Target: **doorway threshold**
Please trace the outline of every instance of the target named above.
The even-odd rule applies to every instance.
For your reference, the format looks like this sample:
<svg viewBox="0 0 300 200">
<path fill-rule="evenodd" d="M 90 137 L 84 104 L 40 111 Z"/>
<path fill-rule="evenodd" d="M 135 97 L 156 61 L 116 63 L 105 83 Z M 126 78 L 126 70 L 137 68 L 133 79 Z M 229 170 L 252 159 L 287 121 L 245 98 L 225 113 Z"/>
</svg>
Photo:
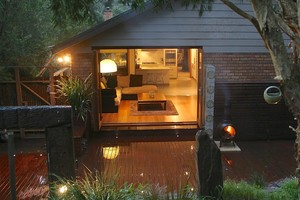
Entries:
<svg viewBox="0 0 300 200">
<path fill-rule="evenodd" d="M 103 123 L 101 129 L 99 130 L 104 131 L 124 130 L 164 130 L 169 129 L 167 130 L 186 129 L 199 129 L 199 127 L 196 121 L 192 121 L 188 122 L 178 122 L 174 123 L 174 122 L 150 123 L 149 122 L 145 123 L 139 123 L 141 122 L 135 123 Z"/>
</svg>

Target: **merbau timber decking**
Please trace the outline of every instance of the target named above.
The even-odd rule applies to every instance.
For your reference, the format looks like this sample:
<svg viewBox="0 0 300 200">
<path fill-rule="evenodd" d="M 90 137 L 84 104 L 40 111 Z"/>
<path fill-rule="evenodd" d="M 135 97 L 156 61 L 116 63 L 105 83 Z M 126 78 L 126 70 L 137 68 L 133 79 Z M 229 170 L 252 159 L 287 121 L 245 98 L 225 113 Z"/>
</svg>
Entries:
<svg viewBox="0 0 300 200">
<path fill-rule="evenodd" d="M 159 137 L 159 133 L 155 132 L 156 138 L 141 135 L 138 137 L 132 135 L 127 137 L 120 135 L 116 137 L 94 137 L 89 140 L 87 149 L 78 159 L 78 164 L 77 175 L 82 175 L 85 166 L 92 170 L 95 169 L 101 172 L 105 172 L 108 177 L 118 173 L 118 183 L 153 183 L 162 186 L 167 185 L 170 190 L 178 188 L 180 181 L 184 184 L 188 177 L 191 184 L 195 184 L 195 142 L 192 135 L 185 136 L 179 132 L 167 138 Z M 242 152 L 223 152 L 222 157 L 224 172 L 224 177 L 236 180 L 248 179 L 255 173 L 262 175 L 269 182 L 293 176 L 296 168 L 296 162 L 294 158 L 294 140 L 280 140 L 278 141 L 263 141 L 237 142 L 237 145 L 241 148 Z M 16 165 L 17 195 L 20 200 L 23 197 L 35 194 L 41 194 L 41 196 L 32 198 L 41 199 L 47 187 L 44 182 L 47 175 L 47 160 L 46 156 L 43 152 L 43 141 L 30 139 L 30 140 L 17 142 Z M 2 200 L 10 199 L 8 166 L 7 153 L 7 144 L 0 143 L 0 196 Z M 119 154 L 114 160 L 108 160 L 103 158 L 103 154 L 101 149 L 105 146 L 119 146 Z M 31 152 L 27 152 L 20 147 L 25 143 Z M 42 150 L 35 153 L 31 149 L 34 145 Z"/>
</svg>

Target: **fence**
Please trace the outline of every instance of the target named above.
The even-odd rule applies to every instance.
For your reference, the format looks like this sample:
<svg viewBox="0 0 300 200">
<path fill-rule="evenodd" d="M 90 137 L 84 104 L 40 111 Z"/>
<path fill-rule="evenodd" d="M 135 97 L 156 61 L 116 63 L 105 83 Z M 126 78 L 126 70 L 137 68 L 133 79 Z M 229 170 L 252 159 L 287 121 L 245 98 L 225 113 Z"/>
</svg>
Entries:
<svg viewBox="0 0 300 200">
<path fill-rule="evenodd" d="M 34 78 L 34 80 L 26 80 L 20 76 L 20 71 L 25 67 L 11 67 L 14 71 L 14 80 L 10 81 L 0 81 L 0 106 L 20 106 L 24 105 L 28 106 L 35 105 L 55 105 L 55 102 L 51 96 L 55 95 L 54 90 L 54 84 L 55 80 L 53 78 L 47 79 L 38 78 Z"/>
</svg>

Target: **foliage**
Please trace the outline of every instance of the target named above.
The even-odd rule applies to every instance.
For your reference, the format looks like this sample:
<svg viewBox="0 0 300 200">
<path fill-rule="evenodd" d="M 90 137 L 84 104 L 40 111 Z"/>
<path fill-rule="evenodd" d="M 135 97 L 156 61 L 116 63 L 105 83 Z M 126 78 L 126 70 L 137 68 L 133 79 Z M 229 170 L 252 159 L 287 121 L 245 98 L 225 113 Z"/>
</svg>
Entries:
<svg viewBox="0 0 300 200">
<path fill-rule="evenodd" d="M 7 68 L 3 67 L 0 66 L 0 81 L 8 81 L 13 80 L 13 76 L 12 75 L 8 70 Z"/>
<path fill-rule="evenodd" d="M 67 24 L 74 23 L 87 22 L 91 24 L 99 23 L 103 22 L 103 12 L 106 7 L 110 7 L 112 10 L 114 15 L 118 15 L 128 9 L 128 7 L 118 1 L 110 0 L 102 1 L 104 0 L 79 0 L 75 1 L 69 0 L 50 0 L 50 7 L 53 12 L 52 18 L 55 25 L 63 27 Z"/>
<path fill-rule="evenodd" d="M 231 180 L 227 180 L 224 182 L 223 195 L 223 199 L 238 200 L 242 199 L 255 200 L 259 200 L 263 199 L 268 200 L 277 200 L 286 199 L 297 200 L 300 189 L 298 185 L 298 182 L 296 178 L 289 178 L 291 179 L 287 179 L 281 183 L 278 187 L 272 191 L 271 192 L 269 188 L 261 187 L 255 184 L 248 183 L 245 181 L 236 182 Z"/>
<path fill-rule="evenodd" d="M 248 182 L 242 181 L 237 183 L 231 180 L 226 180 L 224 183 L 223 194 L 223 198 L 226 199 L 236 200 L 245 199 L 257 200 L 266 199 L 267 195 L 267 192 L 265 191 L 260 187 L 256 185 L 252 185 L 247 183 Z"/>
<path fill-rule="evenodd" d="M 272 193 L 271 192 L 271 196 L 270 194 L 272 200 L 290 199 L 298 199 L 300 192 L 298 181 L 296 178 L 292 178 L 294 179 L 289 179 L 284 181 L 279 188 Z"/>
<path fill-rule="evenodd" d="M 50 11 L 47 12 L 48 3 L 41 0 L 31 0 L 25 1 L 11 0 L 9 1 L 3 1 L 0 5 L 0 16 L 2 16 L 0 23 L 0 41 L 1 39 L 0 48 L 0 65 L 5 66 L 39 66 L 43 64 L 49 52 L 46 38 L 51 34 L 49 25 L 47 28 L 47 24 L 51 24 L 49 17 Z"/>
<path fill-rule="evenodd" d="M 172 194 L 167 192 L 166 187 L 162 187 L 158 185 L 148 184 L 137 184 L 137 185 L 125 183 L 125 184 L 119 187 L 117 183 L 118 173 L 112 178 L 108 178 L 104 173 L 100 173 L 97 171 L 94 173 L 87 169 L 84 174 L 84 176 L 82 179 L 73 181 L 64 179 L 58 177 L 58 181 L 51 186 L 51 195 L 50 199 L 70 199 L 87 200 L 100 199 L 123 200 L 132 200 L 136 199 L 143 200 L 153 200 L 157 199 L 166 200 L 174 199 L 191 200 L 197 199 L 195 193 L 190 192 L 188 184 L 181 189 L 180 195 L 175 190 Z M 58 189 L 64 185 L 67 189 L 65 193 L 60 193 Z M 189 191 L 185 193 L 184 191 Z"/>
<path fill-rule="evenodd" d="M 61 24 L 65 22 L 69 18 L 74 21 L 78 21 L 83 19 L 92 21 L 91 11 L 92 4 L 94 0 L 75 1 L 74 0 L 72 4 L 69 4 L 62 0 L 54 0 L 56 1 L 51 1 L 50 8 L 55 11 L 59 13 L 60 14 L 55 14 L 53 15 L 53 19 L 56 23 L 57 24 Z M 73 12 L 74 9 L 78 10 L 78 12 Z"/>
<path fill-rule="evenodd" d="M 262 188 L 265 187 L 266 183 L 264 176 L 256 172 L 254 172 L 250 177 L 248 182 L 252 185 L 255 185 Z"/>
<path fill-rule="evenodd" d="M 62 27 L 54 27 L 52 20 L 52 12 L 49 8 L 50 4 L 50 0 L 28 0 L 24 1 L 16 0 L 0 0 L 0 58 L 1 74 L 4 70 L 7 76 L 13 76 L 13 70 L 2 69 L 10 66 L 31 66 L 25 68 L 22 70 L 23 76 L 30 77 L 34 77 L 44 65 L 51 55 L 51 46 L 84 30 L 93 25 L 86 20 L 81 22 L 71 22 L 70 20 Z"/>
<path fill-rule="evenodd" d="M 84 177 L 75 181 L 63 179 L 58 177 L 58 181 L 51 186 L 52 195 L 50 199 L 62 199 L 95 200 L 93 199 L 132 200 L 136 199 L 143 200 L 194 200 L 198 199 L 203 200 L 215 200 L 217 198 L 209 197 L 197 197 L 196 192 L 191 189 L 187 182 L 172 192 L 168 191 L 167 187 L 163 187 L 157 184 L 130 184 L 126 183 L 120 186 L 116 183 L 119 176 L 116 172 L 115 176 L 110 178 L 104 173 L 100 173 L 97 171 L 94 173 L 87 169 L 84 174 Z M 267 188 L 260 187 L 243 181 L 238 182 L 231 180 L 226 180 L 224 183 L 224 187 L 222 191 L 220 191 L 220 197 L 217 199 L 232 200 L 274 200 L 289 199 L 294 200 L 298 199 L 298 194 L 300 190 L 297 183 L 297 179 L 291 178 L 292 179 L 287 179 L 281 183 L 277 189 L 271 191 Z M 64 186 L 68 189 L 63 193 L 59 193 L 59 188 Z"/>
<path fill-rule="evenodd" d="M 83 81 L 77 77 L 61 78 L 63 79 L 56 81 L 58 82 L 57 87 L 57 91 L 60 96 L 66 97 L 66 100 L 72 107 L 74 115 L 84 120 L 86 119 L 88 113 L 91 109 L 91 98 L 93 93 L 92 88 L 90 81 L 90 79 L 91 75 L 84 80 Z"/>
</svg>

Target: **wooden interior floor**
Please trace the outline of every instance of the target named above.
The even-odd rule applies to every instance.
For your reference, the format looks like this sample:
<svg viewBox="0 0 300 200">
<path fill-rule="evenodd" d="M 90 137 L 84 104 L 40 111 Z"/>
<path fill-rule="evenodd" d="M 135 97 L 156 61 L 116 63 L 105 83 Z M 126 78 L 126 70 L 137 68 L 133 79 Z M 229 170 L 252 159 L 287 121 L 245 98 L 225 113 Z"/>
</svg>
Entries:
<svg viewBox="0 0 300 200">
<path fill-rule="evenodd" d="M 120 104 L 118 113 L 103 113 L 103 123 L 107 125 L 108 124 L 114 124 L 121 123 L 119 124 L 132 123 L 148 123 L 171 122 L 196 122 L 197 116 L 197 96 L 193 95 L 194 96 L 166 96 L 166 99 L 172 101 L 179 115 L 155 115 L 135 116 L 130 114 L 130 103 L 134 100 L 122 100 Z"/>
<path fill-rule="evenodd" d="M 192 125 L 197 123 L 197 84 L 194 79 L 189 77 L 189 73 L 185 72 L 180 72 L 177 79 L 170 79 L 170 85 L 158 85 L 158 92 L 164 94 L 167 100 L 171 100 L 173 103 L 179 115 L 153 115 L 137 116 L 131 115 L 130 110 L 130 103 L 133 100 L 122 100 L 120 104 L 118 113 L 103 113 L 102 123 L 103 127 L 113 127 L 131 126 L 133 125 L 138 126 L 165 125 L 181 125 L 183 124 L 188 125 Z"/>
</svg>

